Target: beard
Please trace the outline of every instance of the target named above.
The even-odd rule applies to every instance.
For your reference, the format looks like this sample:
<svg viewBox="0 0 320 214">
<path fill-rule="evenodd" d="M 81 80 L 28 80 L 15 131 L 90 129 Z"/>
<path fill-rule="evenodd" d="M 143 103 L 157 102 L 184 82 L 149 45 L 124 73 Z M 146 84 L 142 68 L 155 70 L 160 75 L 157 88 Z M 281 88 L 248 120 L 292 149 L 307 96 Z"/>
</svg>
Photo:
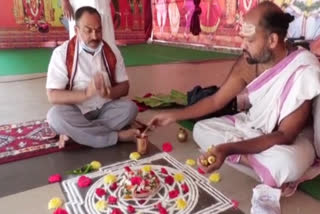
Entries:
<svg viewBox="0 0 320 214">
<path fill-rule="evenodd" d="M 243 50 L 243 53 L 247 54 L 247 55 L 246 59 L 248 64 L 261 64 L 269 62 L 272 59 L 273 55 L 271 50 L 265 46 L 264 47 L 260 55 L 255 57 L 251 55 L 249 51 L 245 50 Z"/>
</svg>

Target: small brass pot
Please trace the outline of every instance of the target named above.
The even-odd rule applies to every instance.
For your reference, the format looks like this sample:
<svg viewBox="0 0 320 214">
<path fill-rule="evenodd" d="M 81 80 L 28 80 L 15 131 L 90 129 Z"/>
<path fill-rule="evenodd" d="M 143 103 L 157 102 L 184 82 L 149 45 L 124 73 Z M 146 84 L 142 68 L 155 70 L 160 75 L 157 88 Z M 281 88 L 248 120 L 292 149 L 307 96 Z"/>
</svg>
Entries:
<svg viewBox="0 0 320 214">
<path fill-rule="evenodd" d="M 137 152 L 141 154 L 142 155 L 146 154 L 148 151 L 148 145 L 149 141 L 148 140 L 148 136 L 145 135 L 143 136 L 140 135 L 136 137 L 137 139 Z"/>
<path fill-rule="evenodd" d="M 179 130 L 177 134 L 177 138 L 179 142 L 186 142 L 188 138 L 188 134 L 186 130 L 182 128 L 179 128 Z"/>
</svg>

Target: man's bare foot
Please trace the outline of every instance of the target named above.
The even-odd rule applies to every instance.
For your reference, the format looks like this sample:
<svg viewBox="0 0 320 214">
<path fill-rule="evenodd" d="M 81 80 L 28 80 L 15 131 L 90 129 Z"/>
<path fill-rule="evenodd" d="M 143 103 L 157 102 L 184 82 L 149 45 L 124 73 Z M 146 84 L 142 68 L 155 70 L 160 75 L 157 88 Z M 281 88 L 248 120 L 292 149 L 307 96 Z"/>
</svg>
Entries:
<svg viewBox="0 0 320 214">
<path fill-rule="evenodd" d="M 122 142 L 127 142 L 131 141 L 132 142 L 136 142 L 136 136 L 140 134 L 140 131 L 137 129 L 129 129 L 127 130 L 122 130 L 118 132 L 118 140 Z"/>
<path fill-rule="evenodd" d="M 61 135 L 60 134 L 58 143 L 59 149 L 60 149 L 64 148 L 66 143 L 67 140 L 68 142 L 69 138 L 67 135 Z"/>
</svg>

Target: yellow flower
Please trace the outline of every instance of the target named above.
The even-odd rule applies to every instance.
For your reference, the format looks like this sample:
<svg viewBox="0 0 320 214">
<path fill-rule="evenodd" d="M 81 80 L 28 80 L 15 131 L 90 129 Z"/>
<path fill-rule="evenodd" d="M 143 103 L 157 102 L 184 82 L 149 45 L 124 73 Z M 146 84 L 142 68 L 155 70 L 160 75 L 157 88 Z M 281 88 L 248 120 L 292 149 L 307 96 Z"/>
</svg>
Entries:
<svg viewBox="0 0 320 214">
<path fill-rule="evenodd" d="M 141 155 L 137 152 L 132 152 L 129 157 L 131 160 L 136 160 L 140 159 Z"/>
<path fill-rule="evenodd" d="M 177 208 L 181 210 L 185 209 L 187 205 L 187 203 L 183 198 L 182 200 L 181 198 L 177 200 L 176 203 Z"/>
<path fill-rule="evenodd" d="M 182 173 L 178 173 L 174 175 L 174 178 L 176 182 L 182 182 L 184 179 L 184 175 Z"/>
<path fill-rule="evenodd" d="M 101 167 L 101 163 L 97 161 L 92 161 L 90 164 L 92 168 L 92 169 L 97 170 Z"/>
<path fill-rule="evenodd" d="M 151 166 L 150 165 L 146 165 L 142 167 L 142 171 L 145 173 L 149 173 L 151 170 Z"/>
<path fill-rule="evenodd" d="M 210 181 L 214 183 L 216 183 L 220 181 L 221 180 L 220 175 L 220 173 L 212 173 L 209 178 Z"/>
<path fill-rule="evenodd" d="M 54 209 L 56 209 L 62 206 L 64 202 L 63 201 L 62 199 L 58 197 L 55 197 L 51 199 L 48 204 L 48 208 L 49 210 Z"/>
<path fill-rule="evenodd" d="M 201 159 L 200 161 L 203 166 L 208 166 L 208 161 L 205 159 Z"/>
<path fill-rule="evenodd" d="M 207 160 L 209 164 L 211 164 L 215 163 L 216 159 L 215 156 L 212 155 L 208 157 Z"/>
<path fill-rule="evenodd" d="M 195 160 L 191 159 L 187 159 L 186 162 L 187 165 L 191 166 L 195 166 Z"/>
<path fill-rule="evenodd" d="M 104 182 L 107 184 L 112 184 L 116 182 L 117 181 L 117 177 L 116 176 L 112 174 L 109 174 L 104 177 Z"/>
<path fill-rule="evenodd" d="M 102 200 L 98 201 L 95 205 L 95 208 L 99 211 L 103 211 L 107 208 L 108 204 L 107 201 Z"/>
</svg>

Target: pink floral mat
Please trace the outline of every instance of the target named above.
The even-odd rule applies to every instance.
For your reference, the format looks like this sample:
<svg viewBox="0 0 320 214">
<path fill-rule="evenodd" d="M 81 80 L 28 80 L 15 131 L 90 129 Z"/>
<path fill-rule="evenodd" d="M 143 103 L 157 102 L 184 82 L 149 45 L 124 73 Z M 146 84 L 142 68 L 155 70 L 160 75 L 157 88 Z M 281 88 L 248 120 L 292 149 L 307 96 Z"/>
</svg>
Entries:
<svg viewBox="0 0 320 214">
<path fill-rule="evenodd" d="M 58 139 L 56 133 L 49 127 L 48 123 L 44 120 L 39 120 L 35 121 L 31 121 L 17 124 L 9 124 L 0 126 L 0 164 L 33 157 L 47 154 L 60 151 L 61 149 L 58 148 Z M 80 144 L 70 143 L 65 149 L 80 147 Z"/>
</svg>

